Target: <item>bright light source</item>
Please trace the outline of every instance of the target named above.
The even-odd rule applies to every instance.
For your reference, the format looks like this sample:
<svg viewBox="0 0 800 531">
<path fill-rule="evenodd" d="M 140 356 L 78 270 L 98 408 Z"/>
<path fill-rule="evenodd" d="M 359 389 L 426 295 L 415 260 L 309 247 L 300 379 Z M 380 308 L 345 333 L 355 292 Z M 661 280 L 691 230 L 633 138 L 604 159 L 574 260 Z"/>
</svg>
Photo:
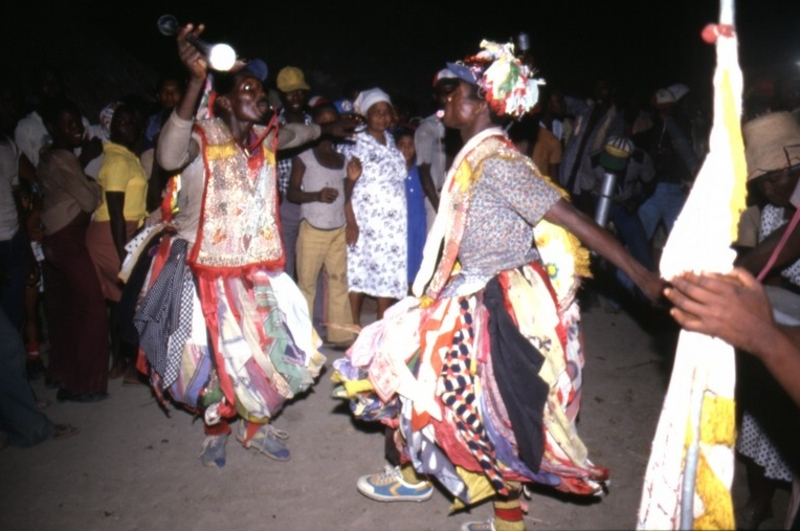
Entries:
<svg viewBox="0 0 800 531">
<path fill-rule="evenodd" d="M 233 67 L 236 61 L 236 53 L 232 47 L 226 44 L 218 44 L 213 46 L 212 46 L 209 52 L 209 67 L 218 71 L 228 71 Z"/>
</svg>

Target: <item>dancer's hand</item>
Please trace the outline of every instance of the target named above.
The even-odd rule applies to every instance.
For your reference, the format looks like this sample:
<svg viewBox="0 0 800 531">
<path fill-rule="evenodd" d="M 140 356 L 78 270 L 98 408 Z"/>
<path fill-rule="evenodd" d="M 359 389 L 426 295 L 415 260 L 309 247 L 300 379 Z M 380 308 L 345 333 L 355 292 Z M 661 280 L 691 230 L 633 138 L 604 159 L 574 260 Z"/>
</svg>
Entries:
<svg viewBox="0 0 800 531">
<path fill-rule="evenodd" d="M 204 31 L 204 25 L 201 24 L 196 27 L 191 24 L 186 24 L 180 31 L 177 36 L 178 50 L 180 59 L 191 75 L 192 79 L 205 80 L 208 73 L 208 64 L 204 55 L 192 44 L 187 40 L 187 36 L 191 34 L 198 36 Z"/>
</svg>

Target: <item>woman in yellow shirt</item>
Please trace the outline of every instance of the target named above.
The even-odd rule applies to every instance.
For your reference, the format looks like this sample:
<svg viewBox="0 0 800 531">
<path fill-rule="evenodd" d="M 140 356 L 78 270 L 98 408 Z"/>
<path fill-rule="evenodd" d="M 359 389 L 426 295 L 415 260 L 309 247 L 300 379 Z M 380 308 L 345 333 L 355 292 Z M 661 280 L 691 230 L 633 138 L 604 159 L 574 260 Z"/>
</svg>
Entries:
<svg viewBox="0 0 800 531">
<path fill-rule="evenodd" d="M 103 190 L 103 202 L 94 214 L 94 218 L 87 232 L 87 244 L 100 280 L 104 296 L 110 308 L 109 324 L 111 333 L 112 368 L 109 378 L 117 378 L 126 372 L 126 364 L 121 353 L 120 324 L 116 309 L 122 294 L 122 286 L 118 276 L 125 253 L 124 247 L 146 216 L 146 201 L 148 177 L 136 153 L 143 135 L 143 119 L 140 111 L 132 106 L 123 103 L 116 108 L 111 122 L 110 141 L 104 148 L 104 157 L 98 175 L 98 181 Z M 129 376 L 135 381 L 135 373 L 131 372 Z"/>
</svg>

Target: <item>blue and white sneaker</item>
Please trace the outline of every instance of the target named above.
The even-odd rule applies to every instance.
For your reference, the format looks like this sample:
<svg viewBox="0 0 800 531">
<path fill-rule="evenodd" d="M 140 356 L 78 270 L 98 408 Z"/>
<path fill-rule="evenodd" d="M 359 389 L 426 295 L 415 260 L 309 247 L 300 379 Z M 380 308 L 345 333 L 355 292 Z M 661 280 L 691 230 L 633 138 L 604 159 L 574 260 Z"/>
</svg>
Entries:
<svg viewBox="0 0 800 531">
<path fill-rule="evenodd" d="M 487 521 L 482 521 L 478 522 L 476 521 L 463 523 L 461 527 L 461 531 L 496 531 L 492 519 Z"/>
<path fill-rule="evenodd" d="M 357 488 L 360 493 L 371 499 L 383 502 L 409 501 L 420 502 L 430 499 L 433 493 L 433 485 L 427 481 L 416 484 L 410 484 L 403 479 L 399 467 L 386 466 L 384 472 L 365 476 L 358 479 Z"/>
<path fill-rule="evenodd" d="M 240 421 L 240 428 L 237 434 L 237 438 L 243 445 L 246 449 L 252 449 L 273 459 L 280 461 L 288 461 L 291 456 L 290 452 L 284 441 L 289 438 L 289 434 L 274 427 L 271 423 L 263 424 L 253 436 L 250 440 L 246 440 L 246 431 L 247 425 L 244 421 Z"/>
<path fill-rule="evenodd" d="M 207 436 L 203 442 L 201 452 L 199 457 L 203 465 L 207 467 L 224 467 L 226 462 L 226 446 L 228 434 L 213 436 Z"/>
</svg>

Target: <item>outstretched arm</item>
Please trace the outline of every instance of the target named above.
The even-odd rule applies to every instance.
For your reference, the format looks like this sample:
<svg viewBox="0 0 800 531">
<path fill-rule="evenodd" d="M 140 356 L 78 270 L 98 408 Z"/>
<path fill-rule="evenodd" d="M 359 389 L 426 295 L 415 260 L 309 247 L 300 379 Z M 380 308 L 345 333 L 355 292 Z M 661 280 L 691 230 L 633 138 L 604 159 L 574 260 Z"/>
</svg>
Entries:
<svg viewBox="0 0 800 531">
<path fill-rule="evenodd" d="M 572 233 L 587 247 L 604 257 L 629 276 L 648 298 L 654 301 L 659 301 L 665 282 L 655 273 L 648 270 L 624 249 L 620 242 L 588 216 L 575 208 L 568 200 L 561 199 L 548 210 L 544 217 L 548 221 L 564 228 Z"/>
<path fill-rule="evenodd" d="M 337 139 L 347 138 L 352 136 L 356 123 L 350 116 L 342 116 L 336 121 L 324 124 L 304 124 L 290 123 L 282 125 L 279 129 L 278 134 L 278 150 L 294 148 L 304 145 L 321 137 L 327 137 Z"/>
</svg>

